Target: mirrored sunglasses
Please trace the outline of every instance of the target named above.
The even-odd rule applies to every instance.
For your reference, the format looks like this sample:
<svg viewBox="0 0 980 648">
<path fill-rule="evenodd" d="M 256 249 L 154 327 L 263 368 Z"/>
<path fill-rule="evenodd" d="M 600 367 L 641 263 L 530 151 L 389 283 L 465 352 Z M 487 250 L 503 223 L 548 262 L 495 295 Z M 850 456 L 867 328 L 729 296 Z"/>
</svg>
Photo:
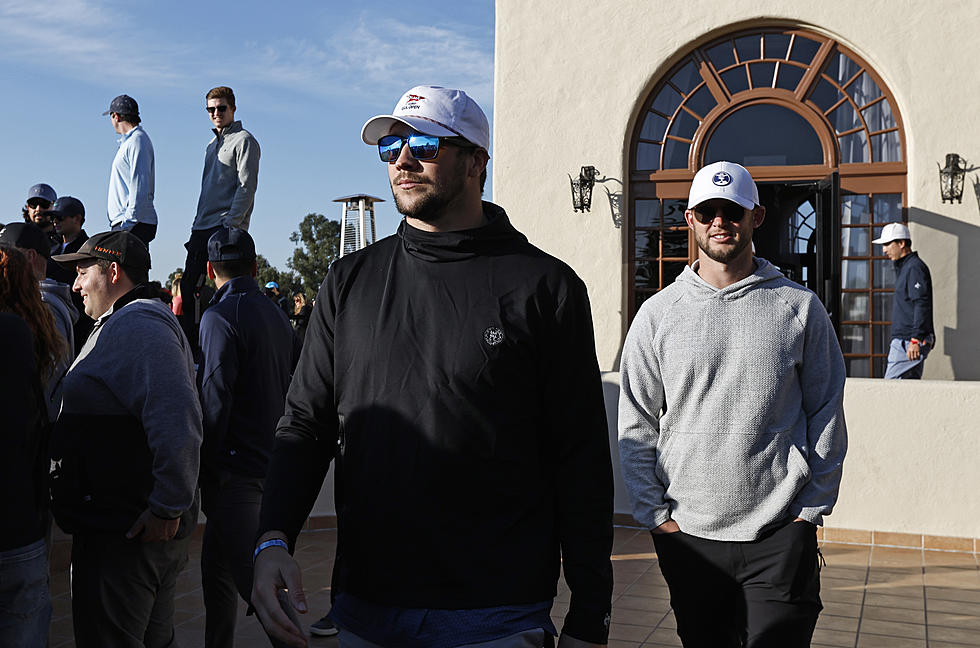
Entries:
<svg viewBox="0 0 980 648">
<path fill-rule="evenodd" d="M 411 155 L 417 160 L 430 160 L 437 157 L 441 144 L 447 144 L 463 148 L 476 148 L 475 145 L 461 137 L 440 137 L 415 133 L 408 136 L 387 135 L 379 139 L 378 144 L 379 156 L 382 161 L 392 163 L 397 160 L 403 147 L 407 144 Z"/>
</svg>

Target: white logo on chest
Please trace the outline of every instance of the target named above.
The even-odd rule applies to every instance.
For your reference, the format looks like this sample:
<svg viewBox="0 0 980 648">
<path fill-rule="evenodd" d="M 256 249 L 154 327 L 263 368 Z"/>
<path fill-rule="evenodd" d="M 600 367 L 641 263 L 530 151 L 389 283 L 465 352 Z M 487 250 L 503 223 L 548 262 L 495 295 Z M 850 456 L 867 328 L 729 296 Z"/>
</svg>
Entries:
<svg viewBox="0 0 980 648">
<path fill-rule="evenodd" d="M 498 327 L 490 326 L 484 332 L 483 337 L 485 342 L 490 346 L 496 346 L 500 344 L 504 341 L 504 332 Z"/>
</svg>

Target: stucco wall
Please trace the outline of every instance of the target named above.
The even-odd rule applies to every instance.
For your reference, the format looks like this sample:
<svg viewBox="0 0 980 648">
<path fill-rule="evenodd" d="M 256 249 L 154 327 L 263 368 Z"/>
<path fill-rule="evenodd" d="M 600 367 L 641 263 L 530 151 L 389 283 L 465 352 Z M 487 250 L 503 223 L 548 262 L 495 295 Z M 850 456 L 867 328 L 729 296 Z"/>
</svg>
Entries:
<svg viewBox="0 0 980 648">
<path fill-rule="evenodd" d="M 980 451 L 980 439 L 974 415 L 980 411 L 980 382 L 922 381 L 918 383 L 869 379 L 847 379 L 844 402 L 849 444 L 838 503 L 833 513 L 824 520 L 826 526 L 835 528 L 973 538 L 980 537 L 980 472 L 976 464 Z M 611 443 L 615 444 L 618 374 L 609 372 L 604 379 Z M 616 477 L 616 513 L 630 513 L 628 497 L 614 454 Z"/>
<path fill-rule="evenodd" d="M 974 126 L 980 97 L 975 68 L 980 2 L 945 4 L 941 11 L 928 2 L 869 0 L 856 4 L 842 0 L 807 3 L 779 0 L 738 3 L 697 0 L 681 3 L 658 0 L 554 0 L 529 3 L 516 0 L 498 0 L 496 7 L 494 162 L 494 197 L 535 244 L 570 263 L 589 286 L 601 368 L 616 369 L 624 332 L 625 228 L 617 228 L 606 192 L 628 192 L 628 144 L 641 103 L 662 74 L 691 48 L 726 32 L 777 21 L 820 31 L 849 46 L 875 68 L 894 95 L 905 125 L 909 216 L 915 249 L 931 267 L 935 286 L 935 320 L 938 344 L 926 367 L 926 378 L 980 380 L 980 345 L 975 342 L 980 320 L 977 279 L 980 275 L 980 210 L 969 179 L 963 204 L 940 204 L 937 165 L 950 151 L 980 163 L 980 130 Z M 567 175 L 591 163 L 609 180 L 596 185 L 591 213 L 573 213 Z M 627 216 L 629 195 L 622 196 L 622 214 Z"/>
</svg>

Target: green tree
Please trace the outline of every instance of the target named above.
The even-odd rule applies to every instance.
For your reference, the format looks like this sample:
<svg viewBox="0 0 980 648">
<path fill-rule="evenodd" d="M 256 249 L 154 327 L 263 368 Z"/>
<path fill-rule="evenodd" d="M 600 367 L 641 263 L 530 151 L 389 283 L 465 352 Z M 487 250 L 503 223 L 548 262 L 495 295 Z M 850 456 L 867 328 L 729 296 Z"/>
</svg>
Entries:
<svg viewBox="0 0 980 648">
<path fill-rule="evenodd" d="M 299 230 L 290 234 L 290 241 L 297 244 L 291 259 L 286 264 L 301 277 L 308 299 L 314 297 L 326 275 L 329 265 L 339 257 L 340 221 L 331 220 L 319 213 L 308 213 L 299 225 Z"/>
<path fill-rule="evenodd" d="M 270 264 L 265 257 L 260 254 L 256 256 L 257 274 L 256 280 L 260 288 L 264 288 L 267 283 L 271 281 L 279 285 L 280 294 L 285 295 L 287 299 L 297 292 L 302 291 L 302 283 L 295 273 L 287 271 L 281 271 Z"/>
</svg>

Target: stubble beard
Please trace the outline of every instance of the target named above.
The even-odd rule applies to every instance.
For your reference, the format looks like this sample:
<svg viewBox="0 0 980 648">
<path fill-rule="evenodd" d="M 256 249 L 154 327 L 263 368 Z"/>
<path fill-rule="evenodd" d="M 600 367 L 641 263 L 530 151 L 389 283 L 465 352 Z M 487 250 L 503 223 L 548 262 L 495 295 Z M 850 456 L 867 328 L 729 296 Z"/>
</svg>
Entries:
<svg viewBox="0 0 980 648">
<path fill-rule="evenodd" d="M 392 182 L 392 193 L 398 212 L 407 217 L 428 223 L 436 222 L 442 218 L 447 207 L 453 203 L 465 190 L 465 160 L 460 159 L 451 178 L 446 181 L 435 183 L 426 182 L 417 186 L 413 193 L 417 194 L 411 197 L 400 194 L 396 188 L 398 182 L 403 179 L 414 180 L 419 177 L 413 174 L 407 173 L 398 175 Z"/>
<path fill-rule="evenodd" d="M 695 231 L 695 236 L 699 249 L 705 253 L 709 258 L 719 263 L 729 264 L 738 258 L 751 243 L 751 233 L 738 237 L 735 244 L 731 246 L 726 246 L 720 249 L 716 247 L 712 249 L 710 237 L 706 230 L 704 233 Z"/>
</svg>

